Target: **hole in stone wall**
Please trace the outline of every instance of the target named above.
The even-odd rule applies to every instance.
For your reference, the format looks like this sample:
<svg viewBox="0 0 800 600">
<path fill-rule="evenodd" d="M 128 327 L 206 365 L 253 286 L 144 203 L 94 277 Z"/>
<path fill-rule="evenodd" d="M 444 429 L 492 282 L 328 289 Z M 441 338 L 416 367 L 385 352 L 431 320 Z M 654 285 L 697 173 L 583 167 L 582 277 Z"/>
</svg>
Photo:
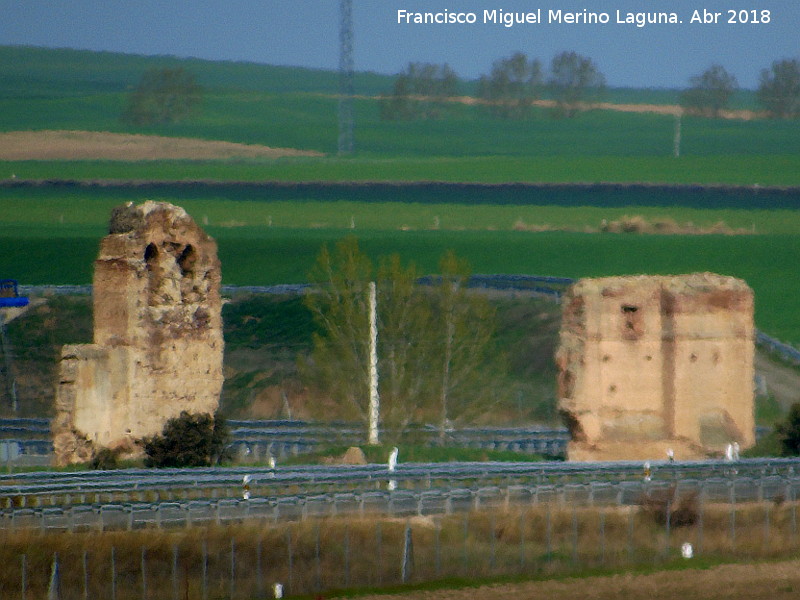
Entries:
<svg viewBox="0 0 800 600">
<path fill-rule="evenodd" d="M 148 267 L 151 268 L 154 266 L 157 261 L 158 255 L 158 250 L 155 244 L 151 243 L 146 246 L 144 254 L 144 259 Z"/>
<path fill-rule="evenodd" d="M 643 316 L 639 311 L 639 307 L 634 305 L 624 304 L 619 308 L 623 316 L 622 329 L 622 335 L 624 339 L 631 340 L 635 340 L 644 334 L 643 320 Z"/>
<path fill-rule="evenodd" d="M 197 258 L 195 250 L 191 245 L 187 245 L 183 250 L 177 259 L 177 263 L 181 270 L 181 275 L 185 277 L 193 274 L 195 265 Z"/>
</svg>

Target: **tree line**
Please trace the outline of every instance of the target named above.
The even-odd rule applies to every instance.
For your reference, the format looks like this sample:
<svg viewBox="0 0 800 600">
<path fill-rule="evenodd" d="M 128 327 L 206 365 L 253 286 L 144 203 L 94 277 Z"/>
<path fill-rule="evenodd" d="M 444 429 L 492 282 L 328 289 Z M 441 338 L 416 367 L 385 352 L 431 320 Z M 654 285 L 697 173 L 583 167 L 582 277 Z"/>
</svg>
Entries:
<svg viewBox="0 0 800 600">
<path fill-rule="evenodd" d="M 591 59 L 574 52 L 563 52 L 552 58 L 547 77 L 540 60 L 530 58 L 520 51 L 508 57 L 495 61 L 489 74 L 480 76 L 477 95 L 493 116 L 509 119 L 524 119 L 530 116 L 535 102 L 547 91 L 555 103 L 554 114 L 560 117 L 572 117 L 601 98 L 605 89 L 605 78 Z M 393 89 L 379 97 L 381 118 L 387 120 L 438 118 L 445 115 L 452 107 L 451 98 L 459 95 L 460 80 L 448 65 L 436 65 L 425 63 L 411 63 L 395 79 Z"/>
<path fill-rule="evenodd" d="M 554 103 L 553 116 L 572 118 L 602 99 L 606 86 L 605 78 L 591 58 L 566 50 L 554 56 L 546 73 L 541 61 L 518 52 L 494 62 L 489 73 L 481 76 L 477 83 L 477 97 L 493 117 L 520 120 L 532 117 L 534 104 L 546 95 Z M 200 110 L 204 89 L 197 83 L 195 75 L 181 67 L 148 69 L 128 95 L 121 121 L 134 126 L 162 125 L 182 121 L 196 114 Z M 444 118 L 453 108 L 452 98 L 459 96 L 462 83 L 450 65 L 412 62 L 396 77 L 391 90 L 379 96 L 380 115 L 383 120 L 420 120 Z M 793 119 L 800 116 L 800 59 L 780 59 L 761 71 L 756 97 L 766 114 L 772 118 Z M 717 117 L 727 108 L 738 87 L 737 78 L 719 64 L 714 64 L 703 72 L 690 78 L 688 88 L 680 95 L 680 104 L 688 114 Z"/>
<path fill-rule="evenodd" d="M 478 79 L 477 96 L 491 115 L 498 118 L 519 120 L 531 117 L 534 104 L 546 96 L 554 103 L 553 115 L 557 117 L 573 117 L 602 99 L 606 86 L 605 78 L 591 58 L 572 52 L 562 52 L 552 58 L 547 74 L 540 60 L 530 58 L 522 52 L 518 52 L 494 62 L 489 73 Z M 411 63 L 397 75 L 392 89 L 380 96 L 381 119 L 389 120 L 436 119 L 447 115 L 454 107 L 452 99 L 460 95 L 461 82 L 456 74 L 447 64 Z M 796 59 L 780 59 L 761 71 L 756 96 L 758 103 L 770 118 L 793 119 L 800 116 L 800 61 Z M 685 113 L 718 118 L 727 107 L 738 88 L 736 77 L 719 64 L 714 64 L 701 73 L 690 78 L 688 86 L 680 96 L 680 104 Z"/>
</svg>

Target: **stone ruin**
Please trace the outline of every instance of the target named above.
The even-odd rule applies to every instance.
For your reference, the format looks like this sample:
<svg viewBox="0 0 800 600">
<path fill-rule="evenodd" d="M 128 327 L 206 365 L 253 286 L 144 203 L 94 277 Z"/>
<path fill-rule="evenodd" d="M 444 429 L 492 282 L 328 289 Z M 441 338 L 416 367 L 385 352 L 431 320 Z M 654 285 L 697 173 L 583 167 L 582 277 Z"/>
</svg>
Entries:
<svg viewBox="0 0 800 600">
<path fill-rule="evenodd" d="M 669 449 L 678 460 L 697 459 L 719 454 L 736 441 L 742 449 L 754 444 L 754 405 L 753 401 L 754 351 L 753 293 L 742 280 L 708 273 L 677 276 L 644 276 L 583 279 L 574 284 L 564 297 L 560 345 L 557 351 L 559 409 L 573 436 L 568 449 L 568 460 L 665 460 Z"/>
<path fill-rule="evenodd" d="M 222 384 L 223 343 L 220 290 L 221 273 L 216 244 L 183 209 L 166 203 L 148 201 L 140 205 L 127 204 L 113 209 L 107 236 L 102 239 L 93 280 L 94 332 L 92 344 L 63 346 L 56 392 L 56 415 L 52 425 L 56 460 L 59 465 L 89 460 L 102 447 L 120 450 L 124 456 L 142 454 L 135 442 L 145 436 L 161 433 L 165 422 L 183 412 L 212 414 L 217 410 Z"/>
</svg>

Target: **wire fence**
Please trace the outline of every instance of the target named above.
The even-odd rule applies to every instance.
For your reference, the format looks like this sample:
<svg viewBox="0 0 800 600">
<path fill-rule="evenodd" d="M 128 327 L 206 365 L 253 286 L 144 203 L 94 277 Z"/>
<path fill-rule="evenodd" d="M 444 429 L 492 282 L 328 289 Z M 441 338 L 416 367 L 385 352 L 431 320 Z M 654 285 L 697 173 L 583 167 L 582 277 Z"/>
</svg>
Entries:
<svg viewBox="0 0 800 600">
<path fill-rule="evenodd" d="M 321 594 L 332 589 L 417 583 L 453 577 L 472 579 L 503 576 L 563 574 L 587 568 L 656 564 L 684 557 L 772 558 L 794 554 L 798 549 L 797 494 L 800 479 L 766 478 L 747 481 L 663 482 L 632 485 L 550 486 L 520 490 L 451 490 L 439 498 L 437 507 L 402 493 L 383 494 L 395 508 L 388 514 L 333 509 L 335 502 L 306 498 L 303 511 L 290 520 L 275 520 L 275 511 L 255 515 L 256 500 L 217 505 L 225 516 L 220 524 L 241 522 L 229 527 L 195 527 L 202 522 L 168 518 L 164 505 L 160 532 L 151 521 L 121 537 L 91 529 L 77 536 L 33 536 L 10 532 L 0 553 L 5 568 L 0 571 L 0 597 L 83 599 L 94 598 L 129 599 L 228 598 L 232 600 L 274 597 L 284 594 Z M 63 531 L 63 525 L 45 531 Z"/>
</svg>

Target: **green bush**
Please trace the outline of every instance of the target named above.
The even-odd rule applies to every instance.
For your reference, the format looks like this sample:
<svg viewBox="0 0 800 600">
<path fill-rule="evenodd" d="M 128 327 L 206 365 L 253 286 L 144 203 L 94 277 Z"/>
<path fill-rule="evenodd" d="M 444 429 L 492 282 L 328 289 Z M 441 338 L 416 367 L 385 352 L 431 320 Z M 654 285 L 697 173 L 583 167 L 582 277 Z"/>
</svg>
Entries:
<svg viewBox="0 0 800 600">
<path fill-rule="evenodd" d="M 791 407 L 785 421 L 778 423 L 775 428 L 780 444 L 781 452 L 782 456 L 796 456 L 800 455 L 800 403 L 794 403 Z"/>
<path fill-rule="evenodd" d="M 148 467 L 201 467 L 216 464 L 222 459 L 229 436 L 229 431 L 224 417 L 218 413 L 213 417 L 207 413 L 193 414 L 183 411 L 179 417 L 169 419 L 165 425 L 162 434 L 145 438 L 143 444 L 147 457 L 144 464 Z"/>
</svg>

